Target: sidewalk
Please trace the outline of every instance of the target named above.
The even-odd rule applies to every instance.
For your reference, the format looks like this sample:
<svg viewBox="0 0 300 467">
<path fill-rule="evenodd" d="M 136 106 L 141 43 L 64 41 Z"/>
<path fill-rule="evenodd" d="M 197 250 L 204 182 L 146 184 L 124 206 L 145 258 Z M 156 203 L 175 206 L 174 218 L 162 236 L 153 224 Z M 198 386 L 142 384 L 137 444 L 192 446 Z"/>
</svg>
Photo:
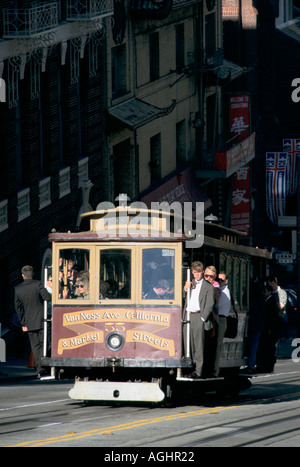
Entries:
<svg viewBox="0 0 300 467">
<path fill-rule="evenodd" d="M 296 345 L 291 345 L 296 343 L 293 341 L 297 338 L 293 337 L 289 337 L 291 338 L 280 338 L 277 343 L 276 354 L 277 358 L 287 359 L 291 359 L 293 351 L 295 351 L 296 347 Z"/>
<path fill-rule="evenodd" d="M 36 373 L 35 368 L 29 368 L 25 366 L 28 365 L 28 358 L 24 359 L 18 359 L 11 357 L 7 357 L 7 361 L 2 363 L 0 361 L 0 385 L 6 382 L 10 382 L 14 380 L 20 379 L 24 380 L 25 379 L 36 379 Z"/>
</svg>

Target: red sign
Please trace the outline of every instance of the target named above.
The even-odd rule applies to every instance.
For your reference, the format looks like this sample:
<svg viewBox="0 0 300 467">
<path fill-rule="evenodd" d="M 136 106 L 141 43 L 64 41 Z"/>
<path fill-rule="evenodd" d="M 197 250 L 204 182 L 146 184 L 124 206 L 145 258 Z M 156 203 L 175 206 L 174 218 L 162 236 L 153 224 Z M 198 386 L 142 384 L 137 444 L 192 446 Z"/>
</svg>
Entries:
<svg viewBox="0 0 300 467">
<path fill-rule="evenodd" d="M 135 305 L 126 307 L 108 307 L 95 305 L 95 306 L 54 307 L 53 314 L 52 351 L 52 358 L 109 358 L 113 357 L 120 358 L 181 358 L 181 318 L 180 307 L 136 307 Z M 119 347 L 111 348 L 109 337 L 115 334 L 120 342 Z"/>
<path fill-rule="evenodd" d="M 249 163 L 247 165 L 241 168 L 236 172 L 235 176 L 234 187 L 231 204 L 231 227 L 236 230 L 244 232 L 250 237 L 250 208 L 251 204 L 250 189 L 250 172 Z"/>
<path fill-rule="evenodd" d="M 250 98 L 248 94 L 235 94 L 230 97 L 230 130 L 233 135 L 241 137 L 242 139 L 249 136 L 250 132 Z"/>
<path fill-rule="evenodd" d="M 225 152 L 216 152 L 215 157 L 215 166 L 216 170 L 225 171 L 231 169 L 236 165 L 242 161 L 248 161 L 252 160 L 255 156 L 255 147 L 256 133 L 252 133 L 251 135 L 232 148 Z"/>
</svg>

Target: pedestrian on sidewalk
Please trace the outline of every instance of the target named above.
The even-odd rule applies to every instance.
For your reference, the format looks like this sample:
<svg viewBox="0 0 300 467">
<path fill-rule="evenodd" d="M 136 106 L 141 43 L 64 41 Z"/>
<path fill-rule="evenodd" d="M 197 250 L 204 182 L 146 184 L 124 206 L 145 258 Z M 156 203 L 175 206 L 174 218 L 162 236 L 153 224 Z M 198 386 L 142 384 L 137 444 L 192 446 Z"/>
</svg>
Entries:
<svg viewBox="0 0 300 467">
<path fill-rule="evenodd" d="M 34 274 L 32 266 L 24 266 L 21 271 L 23 282 L 15 287 L 15 309 L 18 315 L 22 328 L 23 332 L 28 332 L 31 347 L 36 363 L 36 370 L 39 376 L 42 376 L 46 373 L 41 364 L 41 360 L 43 352 L 43 326 L 44 310 L 43 301 L 51 301 L 51 295 L 43 285 L 41 281 L 33 279 Z"/>
<path fill-rule="evenodd" d="M 264 329 L 261 337 L 260 346 L 261 353 L 260 362 L 260 371 L 263 372 L 269 373 L 273 372 L 276 361 L 276 344 L 278 340 L 280 331 L 280 320 L 278 306 L 276 300 L 273 293 L 273 289 L 270 285 L 265 286 L 263 293 L 265 297 L 265 310 Z"/>
<path fill-rule="evenodd" d="M 257 283 L 252 281 L 250 283 L 250 305 L 249 310 L 248 333 L 248 341 L 249 345 L 248 354 L 248 373 L 256 373 L 257 369 L 256 368 L 259 363 L 260 354 L 259 350 L 259 346 L 261 335 L 264 329 L 264 316 L 265 310 L 264 297 L 262 291 Z"/>
<path fill-rule="evenodd" d="M 288 338 L 289 336 L 287 325 L 287 314 L 286 310 L 288 301 L 286 291 L 279 286 L 277 277 L 271 275 L 267 277 L 267 284 L 272 288 L 273 292 L 272 291 L 278 309 L 278 313 L 280 325 L 280 336 Z"/>
</svg>

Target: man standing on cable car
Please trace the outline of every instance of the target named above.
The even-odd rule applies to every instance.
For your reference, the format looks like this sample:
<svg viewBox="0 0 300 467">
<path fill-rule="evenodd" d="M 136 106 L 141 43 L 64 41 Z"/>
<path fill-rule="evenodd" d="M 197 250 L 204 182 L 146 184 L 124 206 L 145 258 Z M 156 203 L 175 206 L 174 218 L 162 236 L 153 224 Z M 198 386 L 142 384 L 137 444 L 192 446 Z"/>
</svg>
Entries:
<svg viewBox="0 0 300 467">
<path fill-rule="evenodd" d="M 194 371 L 187 376 L 190 378 L 201 378 L 202 374 L 204 359 L 205 329 L 207 331 L 213 328 L 212 320 L 212 316 L 215 302 L 214 287 L 209 283 L 203 279 L 204 269 L 202 262 L 196 261 L 191 264 L 191 271 L 194 278 L 191 283 L 187 281 L 184 287 L 185 292 L 190 293 L 189 304 L 185 303 L 184 316 L 188 310 L 190 313 L 190 334 L 191 356 L 196 366 Z M 186 333 L 184 333 L 185 338 L 186 340 Z"/>
</svg>

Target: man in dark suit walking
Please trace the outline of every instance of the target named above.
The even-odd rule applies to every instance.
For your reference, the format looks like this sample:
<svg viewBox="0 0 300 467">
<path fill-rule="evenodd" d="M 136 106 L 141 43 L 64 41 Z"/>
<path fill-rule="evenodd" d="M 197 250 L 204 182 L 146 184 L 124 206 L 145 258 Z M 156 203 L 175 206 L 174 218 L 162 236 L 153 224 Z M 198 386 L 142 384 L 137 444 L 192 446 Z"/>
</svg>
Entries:
<svg viewBox="0 0 300 467">
<path fill-rule="evenodd" d="M 184 290 L 191 295 L 188 306 L 186 301 L 184 312 L 185 317 L 188 310 L 190 314 L 190 341 L 191 355 L 196 367 L 194 372 L 187 376 L 193 378 L 203 377 L 202 373 L 204 361 L 205 330 L 207 331 L 211 330 L 213 326 L 212 321 L 212 317 L 215 301 L 214 287 L 209 283 L 203 279 L 204 269 L 203 263 L 199 261 L 194 261 L 191 266 L 191 271 L 194 277 L 193 282 L 185 282 Z M 184 333 L 185 343 L 186 345 L 186 333 Z"/>
<path fill-rule="evenodd" d="M 15 287 L 15 309 L 22 327 L 23 332 L 28 332 L 31 348 L 36 361 L 36 369 L 39 376 L 41 376 L 46 372 L 42 368 L 41 363 L 41 359 L 43 355 L 43 316 L 44 310 L 43 301 L 51 301 L 51 295 L 39 280 L 33 280 L 33 268 L 30 266 L 24 266 L 21 271 L 23 279 L 22 283 Z"/>
</svg>

